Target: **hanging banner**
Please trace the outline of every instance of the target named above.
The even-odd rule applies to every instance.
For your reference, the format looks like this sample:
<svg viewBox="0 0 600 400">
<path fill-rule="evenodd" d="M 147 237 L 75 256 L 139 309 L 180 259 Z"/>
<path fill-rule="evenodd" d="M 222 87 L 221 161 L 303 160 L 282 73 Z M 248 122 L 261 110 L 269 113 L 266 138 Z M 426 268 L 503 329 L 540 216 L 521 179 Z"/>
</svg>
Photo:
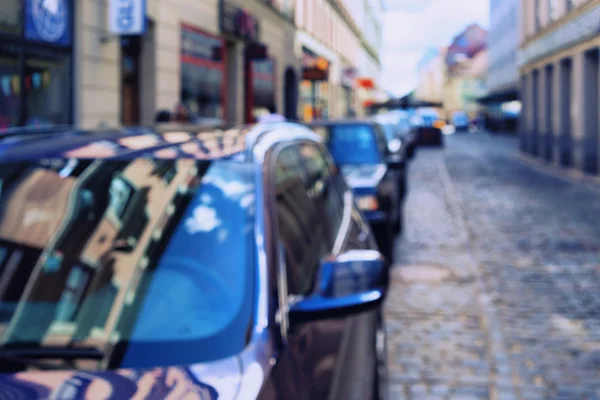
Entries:
<svg viewBox="0 0 600 400">
<path fill-rule="evenodd" d="M 141 35 L 145 33 L 146 27 L 146 0 L 108 0 L 108 29 L 111 34 L 120 35 Z"/>
</svg>

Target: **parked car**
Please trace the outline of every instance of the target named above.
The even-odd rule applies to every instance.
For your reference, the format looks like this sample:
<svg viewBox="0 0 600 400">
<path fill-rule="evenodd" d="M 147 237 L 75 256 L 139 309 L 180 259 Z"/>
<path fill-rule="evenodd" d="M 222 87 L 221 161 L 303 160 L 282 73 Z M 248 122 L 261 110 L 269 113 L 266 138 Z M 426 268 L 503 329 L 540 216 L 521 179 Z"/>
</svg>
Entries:
<svg viewBox="0 0 600 400">
<path fill-rule="evenodd" d="M 416 134 L 416 142 L 417 146 L 443 146 L 444 142 L 442 130 L 446 124 L 442 119 L 437 111 L 433 109 L 417 109 L 415 113 L 411 118 L 411 124 Z"/>
<path fill-rule="evenodd" d="M 369 120 L 323 120 L 312 123 L 313 129 L 322 136 L 335 161 L 340 167 L 348 183 L 352 188 L 356 197 L 356 204 L 371 225 L 380 249 L 386 257 L 391 259 L 393 254 L 393 246 L 395 234 L 401 231 L 403 222 L 402 209 L 406 176 L 405 171 L 405 160 L 395 155 L 389 150 L 383 128 L 380 124 Z"/>
<path fill-rule="evenodd" d="M 406 113 L 402 114 L 395 112 L 387 112 L 389 113 L 379 114 L 373 117 L 373 120 L 381 125 L 384 130 L 390 151 L 391 151 L 407 161 L 414 157 L 415 137 L 410 128 L 409 120 Z"/>
<path fill-rule="evenodd" d="M 456 132 L 468 132 L 469 130 L 470 122 L 469 117 L 467 113 L 463 111 L 457 111 L 452 113 L 451 122 L 454 127 Z"/>
<path fill-rule="evenodd" d="M 271 123 L 226 130 L 211 130 L 190 126 L 94 131 L 63 129 L 0 133 L 0 268 L 3 288 L 0 292 L 0 390 L 14 398 L 51 398 L 238 399 L 308 399 L 383 398 L 386 386 L 385 333 L 381 307 L 389 283 L 389 262 L 380 254 L 370 228 L 356 208 L 350 190 L 318 136 L 302 125 L 287 123 Z"/>
</svg>

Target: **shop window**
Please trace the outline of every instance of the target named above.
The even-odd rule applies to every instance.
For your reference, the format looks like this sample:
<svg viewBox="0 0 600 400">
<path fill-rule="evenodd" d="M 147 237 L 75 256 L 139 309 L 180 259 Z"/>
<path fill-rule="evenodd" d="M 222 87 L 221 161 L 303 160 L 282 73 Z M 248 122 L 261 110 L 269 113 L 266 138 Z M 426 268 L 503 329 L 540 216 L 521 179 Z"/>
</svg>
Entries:
<svg viewBox="0 0 600 400">
<path fill-rule="evenodd" d="M 256 119 L 261 115 L 276 111 L 275 98 L 275 65 L 273 60 L 268 59 L 266 60 L 257 60 L 251 61 L 251 71 L 252 80 L 251 84 L 252 90 L 252 107 L 251 114 L 254 119 Z"/>
<path fill-rule="evenodd" d="M 184 25 L 182 26 L 181 73 L 182 84 L 181 101 L 188 106 L 193 116 L 205 119 L 224 119 L 224 63 L 222 59 L 223 47 L 223 41 L 210 35 L 204 33 L 195 28 Z"/>
<path fill-rule="evenodd" d="M 11 34 L 17 35 L 21 33 L 22 26 L 20 17 L 21 15 L 21 4 L 24 2 L 21 0 L 2 0 L 2 5 L 0 8 L 0 33 Z"/>
<path fill-rule="evenodd" d="M 19 113 L 20 80 L 19 75 L 18 56 L 4 46 L 3 44 L 0 48 L 0 129 L 11 127 L 18 125 Z"/>
<path fill-rule="evenodd" d="M 70 111 L 68 105 L 68 101 L 57 101 L 57 99 L 70 99 L 70 84 L 71 80 L 70 67 L 70 56 L 66 55 L 58 55 L 52 58 L 27 58 L 25 72 L 24 83 L 26 102 L 26 125 L 68 124 Z"/>
</svg>

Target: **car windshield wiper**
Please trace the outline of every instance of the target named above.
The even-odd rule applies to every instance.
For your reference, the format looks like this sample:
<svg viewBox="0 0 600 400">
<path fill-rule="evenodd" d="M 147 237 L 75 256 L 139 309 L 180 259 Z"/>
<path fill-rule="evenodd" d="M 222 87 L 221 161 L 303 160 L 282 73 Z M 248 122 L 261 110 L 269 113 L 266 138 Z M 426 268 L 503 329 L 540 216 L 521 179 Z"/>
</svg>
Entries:
<svg viewBox="0 0 600 400">
<path fill-rule="evenodd" d="M 37 362 L 37 360 L 62 360 L 66 361 L 87 360 L 102 360 L 104 357 L 104 352 L 98 348 L 92 347 L 40 347 L 12 348 L 0 348 L 0 360 L 6 361 L 13 364 L 17 364 L 23 366 L 32 366 L 41 369 L 64 369 L 64 366 L 57 365 Z M 1 365 L 0 370 L 4 370 Z"/>
</svg>

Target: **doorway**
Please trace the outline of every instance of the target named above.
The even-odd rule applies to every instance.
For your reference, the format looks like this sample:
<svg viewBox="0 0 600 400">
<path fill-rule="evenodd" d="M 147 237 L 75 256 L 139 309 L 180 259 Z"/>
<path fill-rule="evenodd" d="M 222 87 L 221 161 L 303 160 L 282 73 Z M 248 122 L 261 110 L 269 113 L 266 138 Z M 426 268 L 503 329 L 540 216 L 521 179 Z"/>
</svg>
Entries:
<svg viewBox="0 0 600 400">
<path fill-rule="evenodd" d="M 137 125 L 140 123 L 140 80 L 141 70 L 140 65 L 141 41 L 141 37 L 137 36 L 121 37 L 121 121 L 124 126 Z"/>
<path fill-rule="evenodd" d="M 287 67 L 284 78 L 284 115 L 287 120 L 297 121 L 298 83 L 296 73 L 292 67 Z"/>
<path fill-rule="evenodd" d="M 573 67 L 571 58 L 565 58 L 560 63 L 560 91 L 561 95 L 559 100 L 560 102 L 560 122 L 559 161 L 560 165 L 567 167 L 572 166 L 572 135 L 571 100 L 573 97 L 572 72 Z"/>
<path fill-rule="evenodd" d="M 598 113 L 600 89 L 599 88 L 599 80 L 598 75 L 600 71 L 600 63 L 598 51 L 596 48 L 585 53 L 584 60 L 584 79 L 585 84 L 584 89 L 585 102 L 584 103 L 584 127 L 583 140 L 578 151 L 582 152 L 582 166 L 583 171 L 589 174 L 596 174 L 598 171 L 598 135 L 600 126 Z"/>
</svg>

